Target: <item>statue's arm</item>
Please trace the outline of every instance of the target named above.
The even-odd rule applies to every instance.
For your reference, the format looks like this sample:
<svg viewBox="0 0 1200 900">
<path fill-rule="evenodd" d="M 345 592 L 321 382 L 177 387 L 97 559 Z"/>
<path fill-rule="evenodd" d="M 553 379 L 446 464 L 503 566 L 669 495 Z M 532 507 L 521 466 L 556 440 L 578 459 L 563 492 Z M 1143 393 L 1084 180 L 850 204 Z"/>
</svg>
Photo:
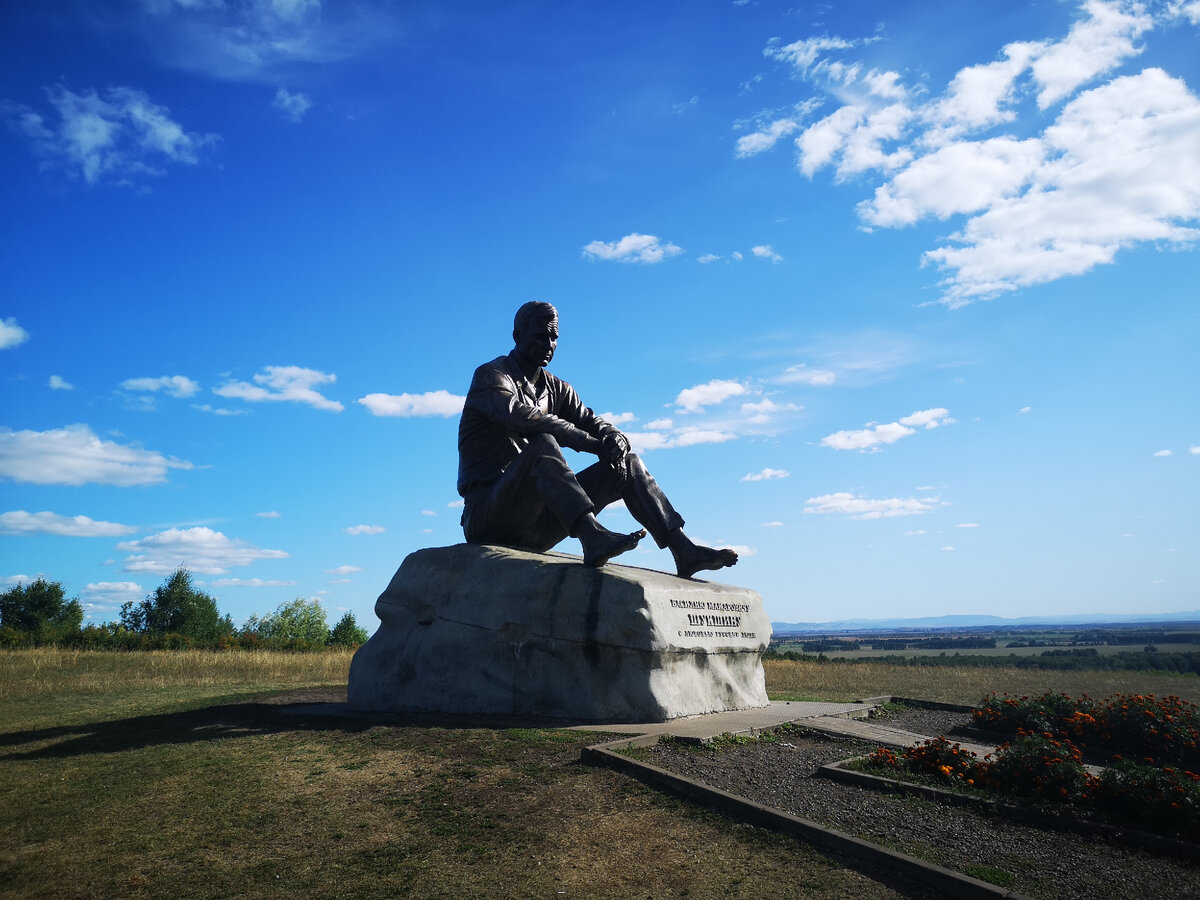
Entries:
<svg viewBox="0 0 1200 900">
<path fill-rule="evenodd" d="M 508 375 L 493 366 L 485 366 L 476 371 L 465 405 L 501 426 L 512 434 L 527 437 L 542 433 L 552 435 L 560 445 L 581 452 L 598 453 L 600 440 L 583 428 L 558 415 L 546 413 L 537 408 L 521 402 L 514 382 Z"/>
</svg>

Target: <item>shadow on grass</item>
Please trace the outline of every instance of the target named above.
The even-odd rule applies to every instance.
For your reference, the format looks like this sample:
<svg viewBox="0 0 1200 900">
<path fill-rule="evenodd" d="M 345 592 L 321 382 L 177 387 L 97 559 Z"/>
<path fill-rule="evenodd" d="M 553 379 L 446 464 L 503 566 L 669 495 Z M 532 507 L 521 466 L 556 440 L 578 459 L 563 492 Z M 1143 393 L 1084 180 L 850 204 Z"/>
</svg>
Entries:
<svg viewBox="0 0 1200 900">
<path fill-rule="evenodd" d="M 299 691 L 248 702 L 218 702 L 199 708 L 92 723 L 0 733 L 0 748 L 13 748 L 8 752 L 0 752 L 0 760 L 28 760 L 60 758 L 99 753 L 115 753 L 148 747 L 300 731 L 360 733 L 378 726 L 440 728 L 454 730 L 481 729 L 558 729 L 575 723 L 488 716 L 437 717 L 354 713 L 343 703 L 317 698 L 307 691 Z M 604 734 L 595 733 L 594 740 L 605 740 Z"/>
</svg>

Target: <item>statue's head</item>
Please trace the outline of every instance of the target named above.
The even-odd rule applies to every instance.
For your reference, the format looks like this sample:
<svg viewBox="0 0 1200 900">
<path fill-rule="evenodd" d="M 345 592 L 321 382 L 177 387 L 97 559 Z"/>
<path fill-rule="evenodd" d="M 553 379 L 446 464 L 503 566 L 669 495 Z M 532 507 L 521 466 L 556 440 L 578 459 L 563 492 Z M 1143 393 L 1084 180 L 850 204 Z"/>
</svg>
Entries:
<svg viewBox="0 0 1200 900">
<path fill-rule="evenodd" d="M 531 366 L 542 367 L 548 364 L 553 357 L 558 337 L 558 320 L 556 308 L 549 303 L 541 301 L 530 301 L 523 304 L 518 310 L 514 318 L 513 336 L 518 355 Z"/>
</svg>

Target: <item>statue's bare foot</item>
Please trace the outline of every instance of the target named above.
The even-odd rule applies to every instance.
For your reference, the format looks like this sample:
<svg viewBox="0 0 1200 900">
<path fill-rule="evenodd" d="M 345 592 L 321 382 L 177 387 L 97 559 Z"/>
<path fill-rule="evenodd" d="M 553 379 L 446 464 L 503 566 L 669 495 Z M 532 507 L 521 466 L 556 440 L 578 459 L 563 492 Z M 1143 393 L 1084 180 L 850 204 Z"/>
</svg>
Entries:
<svg viewBox="0 0 1200 900">
<path fill-rule="evenodd" d="M 716 549 L 688 542 L 678 548 L 672 547 L 672 552 L 676 563 L 678 576 L 682 578 L 692 578 L 696 572 L 703 570 L 715 570 L 735 565 L 738 560 L 738 555 L 732 548 Z"/>
<path fill-rule="evenodd" d="M 600 567 L 606 564 L 610 559 L 635 548 L 646 533 L 645 529 L 630 534 L 616 533 L 600 527 L 585 536 L 581 533 L 580 538 L 584 552 L 584 564 L 591 567 Z"/>
</svg>

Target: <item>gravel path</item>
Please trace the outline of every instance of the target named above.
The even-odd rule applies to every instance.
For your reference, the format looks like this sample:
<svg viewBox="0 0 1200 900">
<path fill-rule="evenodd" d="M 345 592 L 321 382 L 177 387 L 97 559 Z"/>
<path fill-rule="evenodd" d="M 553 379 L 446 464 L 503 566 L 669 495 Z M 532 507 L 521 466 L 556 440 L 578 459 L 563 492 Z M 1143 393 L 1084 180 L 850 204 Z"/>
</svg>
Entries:
<svg viewBox="0 0 1200 900">
<path fill-rule="evenodd" d="M 1009 888 L 1038 898 L 1200 898 L 1200 864 L 1131 848 L 1108 840 L 1029 826 L 1002 817 L 919 799 L 895 796 L 839 783 L 813 774 L 822 765 L 872 751 L 874 745 L 805 733 L 784 735 L 778 743 L 753 743 L 696 749 L 664 743 L 650 749 L 647 762 L 681 775 L 889 847 L 962 871 L 974 863 L 1002 870 L 1015 877 Z M 881 724 L 922 734 L 951 736 L 954 727 L 969 724 L 969 715 L 949 711 L 912 709 L 889 715 Z"/>
</svg>

